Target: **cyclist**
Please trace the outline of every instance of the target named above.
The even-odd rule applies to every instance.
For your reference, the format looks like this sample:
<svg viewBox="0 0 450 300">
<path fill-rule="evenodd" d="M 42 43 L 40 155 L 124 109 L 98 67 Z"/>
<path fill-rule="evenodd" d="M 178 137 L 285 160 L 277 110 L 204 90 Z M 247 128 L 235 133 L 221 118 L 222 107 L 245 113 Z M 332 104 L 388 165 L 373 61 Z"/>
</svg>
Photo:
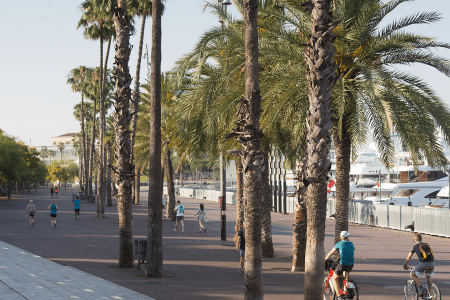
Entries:
<svg viewBox="0 0 450 300">
<path fill-rule="evenodd" d="M 354 247 L 353 243 L 348 240 L 349 234 L 347 231 L 342 231 L 340 234 L 340 240 L 326 256 L 325 261 L 326 261 L 338 250 L 340 255 L 340 260 L 338 265 L 337 265 L 332 278 L 331 278 L 335 291 L 337 298 L 337 300 L 342 299 L 340 293 L 341 288 L 339 284 L 338 279 L 342 276 L 344 271 L 347 272 L 351 272 L 354 264 L 354 251 L 355 247 Z"/>
<path fill-rule="evenodd" d="M 418 257 L 419 261 L 411 275 L 412 278 L 420 289 L 420 293 L 419 296 L 422 297 L 426 293 L 425 289 L 421 286 L 421 282 L 418 276 L 422 276 L 426 268 L 432 268 L 432 272 L 434 271 L 435 264 L 434 260 L 434 256 L 428 244 L 422 242 L 422 236 L 418 233 L 414 233 L 414 244 L 411 249 L 406 259 L 403 269 L 408 270 L 408 264 L 414 253 L 416 253 Z M 431 252 L 429 256 L 424 259 L 424 257 L 422 245 L 427 245 Z M 427 282 L 430 286 L 432 284 L 431 277 L 433 273 L 427 273 Z"/>
</svg>

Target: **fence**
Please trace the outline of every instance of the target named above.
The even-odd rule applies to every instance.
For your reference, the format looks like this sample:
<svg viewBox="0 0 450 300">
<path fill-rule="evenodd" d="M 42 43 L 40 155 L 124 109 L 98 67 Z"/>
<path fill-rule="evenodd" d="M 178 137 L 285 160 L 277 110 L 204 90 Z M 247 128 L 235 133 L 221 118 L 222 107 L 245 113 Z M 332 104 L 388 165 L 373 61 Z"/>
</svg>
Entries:
<svg viewBox="0 0 450 300">
<path fill-rule="evenodd" d="M 369 201 L 349 201 L 349 222 L 360 224 L 370 225 L 399 230 L 405 230 L 405 226 L 414 224 L 414 231 L 426 234 L 441 236 L 450 237 L 450 209 L 445 209 L 431 208 L 422 206 L 418 207 L 393 205 L 374 204 Z M 217 202 L 220 195 L 220 191 L 214 190 L 176 187 L 176 193 L 181 196 L 207 200 Z M 295 213 L 295 208 L 296 198 L 288 195 L 286 203 L 286 208 L 279 206 L 279 211 L 285 211 L 288 213 Z M 335 213 L 335 200 L 328 200 L 327 205 L 327 217 Z M 228 204 L 236 204 L 236 192 L 227 192 L 226 198 Z M 168 192 L 164 186 L 164 193 Z"/>
<path fill-rule="evenodd" d="M 418 207 L 393 205 L 374 204 L 369 201 L 349 201 L 349 222 L 370 225 L 387 228 L 401 230 L 405 230 L 405 226 L 414 224 L 414 231 L 426 234 L 441 236 L 450 237 L 450 209 L 431 208 L 422 206 Z M 327 207 L 327 217 L 335 213 L 335 200 L 328 200 Z"/>
</svg>

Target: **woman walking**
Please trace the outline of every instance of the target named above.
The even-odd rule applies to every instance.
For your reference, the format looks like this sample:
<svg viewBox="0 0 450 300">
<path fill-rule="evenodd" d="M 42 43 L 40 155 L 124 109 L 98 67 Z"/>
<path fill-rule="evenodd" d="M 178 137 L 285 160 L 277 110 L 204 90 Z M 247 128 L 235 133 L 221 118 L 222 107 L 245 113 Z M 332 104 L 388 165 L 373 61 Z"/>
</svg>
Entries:
<svg viewBox="0 0 450 300">
<path fill-rule="evenodd" d="M 35 205 L 33 204 L 33 200 L 30 200 L 30 204 L 28 205 L 26 210 L 29 215 L 30 228 L 32 226 L 34 226 L 34 218 L 35 214 L 37 211 Z"/>
<path fill-rule="evenodd" d="M 207 222 L 207 218 L 206 213 L 204 209 L 204 205 L 202 204 L 200 204 L 200 208 L 199 208 L 197 213 L 193 216 L 197 216 L 198 214 L 198 217 L 200 229 L 199 233 L 201 233 L 203 227 L 203 231 L 204 233 L 206 232 L 206 228 L 207 227 L 203 226 L 203 221 Z"/>
<path fill-rule="evenodd" d="M 50 214 L 52 227 L 56 227 L 56 220 L 58 208 L 56 204 L 55 205 L 55 200 L 52 200 L 52 204 L 48 207 L 48 210 L 50 210 Z"/>
<path fill-rule="evenodd" d="M 58 191 L 58 186 L 56 186 L 55 189 L 55 197 L 57 198 L 58 193 L 59 189 Z"/>
</svg>

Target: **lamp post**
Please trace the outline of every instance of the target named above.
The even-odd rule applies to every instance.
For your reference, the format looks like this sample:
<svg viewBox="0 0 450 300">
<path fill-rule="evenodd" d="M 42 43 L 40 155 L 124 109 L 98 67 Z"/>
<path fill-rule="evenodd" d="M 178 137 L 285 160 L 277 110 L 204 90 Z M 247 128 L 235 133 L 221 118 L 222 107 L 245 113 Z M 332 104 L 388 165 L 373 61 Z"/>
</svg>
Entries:
<svg viewBox="0 0 450 300">
<path fill-rule="evenodd" d="M 443 171 L 444 172 L 447 174 L 448 178 L 448 200 L 449 210 L 450 208 L 450 168 L 448 165 L 447 168 L 444 168 Z"/>
<path fill-rule="evenodd" d="M 147 43 L 146 45 L 146 53 L 144 53 L 143 58 L 147 60 L 147 80 L 149 84 L 150 82 L 151 66 L 151 64 L 149 60 L 148 49 Z"/>
<path fill-rule="evenodd" d="M 221 211 L 221 239 L 222 241 L 226 241 L 226 170 L 224 164 L 224 159 L 222 151 L 220 154 L 220 177 Z M 218 4 L 221 5 L 223 11 L 226 13 L 227 9 L 227 6 L 233 4 L 228 0 L 218 0 Z M 219 21 L 221 23 L 221 27 L 223 30 L 225 20 L 222 18 L 220 18 Z"/>
<path fill-rule="evenodd" d="M 380 205 L 381 203 L 381 169 L 373 171 L 368 171 L 374 173 L 378 173 L 378 174 L 379 180 L 378 178 L 379 186 L 379 195 Z"/>
</svg>

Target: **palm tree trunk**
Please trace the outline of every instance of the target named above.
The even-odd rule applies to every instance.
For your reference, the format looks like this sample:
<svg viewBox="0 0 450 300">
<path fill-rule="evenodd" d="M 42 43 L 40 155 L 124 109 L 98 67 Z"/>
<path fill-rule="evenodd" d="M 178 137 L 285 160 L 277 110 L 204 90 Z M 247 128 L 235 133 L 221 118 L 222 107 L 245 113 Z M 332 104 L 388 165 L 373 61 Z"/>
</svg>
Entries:
<svg viewBox="0 0 450 300">
<path fill-rule="evenodd" d="M 238 236 L 238 232 L 243 228 L 244 216 L 244 207 L 245 207 L 243 199 L 243 171 L 242 162 L 240 157 L 238 157 L 235 162 L 236 162 L 236 175 L 237 179 L 236 192 L 236 216 L 235 235 L 233 241 L 237 244 L 239 238 Z"/>
<path fill-rule="evenodd" d="M 336 49 L 332 46 L 335 36 L 332 32 L 338 24 L 332 23 L 330 11 L 330 0 L 312 0 L 313 9 L 312 14 L 312 31 L 310 44 L 306 49 L 307 78 L 309 86 L 308 94 L 310 103 L 307 119 L 307 178 L 309 182 L 307 193 L 307 220 L 308 224 L 305 271 L 305 279 L 304 298 L 310 300 L 316 300 L 323 299 L 322 291 L 323 287 L 324 259 L 325 255 L 324 250 L 325 227 L 327 194 L 327 176 L 330 166 L 330 162 L 328 158 L 331 141 L 330 127 L 332 123 L 331 118 L 331 96 L 336 79 L 334 56 Z"/>
<path fill-rule="evenodd" d="M 108 39 L 108 43 L 106 52 L 106 56 L 104 61 L 103 76 L 102 91 L 103 103 L 105 103 L 106 96 L 105 93 L 105 88 L 107 79 L 108 71 L 107 66 L 110 50 L 112 38 L 112 36 L 111 35 Z M 107 200 L 106 201 L 107 193 L 106 191 L 107 187 L 107 179 L 106 175 L 107 171 L 107 151 L 105 151 L 105 146 L 104 146 L 102 158 L 103 162 L 103 192 L 104 190 L 102 197 L 102 209 L 104 212 L 104 205 Z M 103 122 L 102 124 L 104 134 L 106 131 L 106 108 L 104 108 L 103 118 Z"/>
<path fill-rule="evenodd" d="M 265 168 L 262 174 L 262 183 L 261 216 L 261 225 L 262 227 L 261 236 L 262 258 L 274 258 L 274 250 L 272 238 L 271 214 L 272 208 L 272 201 L 270 185 L 269 178 L 269 173 L 268 154 L 271 149 L 268 143 L 264 150 L 264 158 Z"/>
<path fill-rule="evenodd" d="M 140 204 L 140 166 L 136 166 L 135 164 L 134 186 L 135 206 Z"/>
<path fill-rule="evenodd" d="M 130 162 L 130 145 L 129 128 L 130 122 L 129 105 L 131 98 L 131 92 L 130 87 L 132 79 L 129 73 L 129 69 L 128 64 L 131 51 L 129 40 L 131 23 L 127 11 L 127 4 L 125 0 L 119 0 L 118 7 L 114 11 L 114 23 L 116 32 L 115 65 L 113 72 L 115 83 L 115 90 L 114 94 L 115 106 L 114 122 L 115 132 L 115 172 L 116 184 L 118 188 L 117 198 L 118 202 L 119 222 L 119 268 L 134 268 L 133 247 L 133 239 L 131 221 L 131 188 L 133 172 L 133 168 Z"/>
<path fill-rule="evenodd" d="M 258 0 L 243 0 L 243 9 L 245 32 L 245 94 L 239 112 L 240 119 L 232 133 L 226 136 L 228 138 L 236 136 L 243 149 L 240 153 L 242 159 L 244 186 L 245 218 L 245 240 L 246 244 L 245 255 L 244 294 L 244 299 L 263 299 L 262 259 L 261 242 L 261 217 L 262 175 L 264 164 L 264 154 L 261 148 L 260 143 L 262 137 L 262 133 L 259 127 L 260 113 L 260 105 L 261 99 L 258 80 L 259 76 L 258 51 L 258 37 L 257 24 Z"/>
<path fill-rule="evenodd" d="M 104 130 L 105 108 L 103 94 L 103 84 L 104 80 L 103 73 L 103 22 L 99 22 L 100 42 L 100 87 L 99 91 L 100 101 L 100 130 L 98 160 L 98 194 L 97 205 L 96 216 L 103 218 L 104 216 L 103 196 L 105 191 L 104 190 L 104 156 L 104 144 L 103 140 Z"/>
<path fill-rule="evenodd" d="M 85 197 L 85 201 L 87 201 L 88 193 L 88 182 L 89 166 L 88 161 L 87 146 L 85 129 L 84 102 L 84 94 L 82 94 L 81 111 L 81 119 L 82 139 L 82 143 L 81 141 L 82 147 L 82 151 L 84 170 L 84 185 L 85 191 L 84 189 Z"/>
<path fill-rule="evenodd" d="M 304 183 L 306 179 L 306 172 L 307 162 L 306 157 L 302 157 L 304 158 L 297 164 L 297 177 L 296 192 L 297 200 L 294 220 L 293 229 L 293 251 L 292 272 L 301 272 L 305 271 L 305 255 L 307 240 L 307 220 L 306 199 L 306 195 L 307 187 Z"/>
<path fill-rule="evenodd" d="M 96 109 L 96 105 L 97 101 L 95 99 L 94 102 L 94 107 L 93 116 L 92 127 L 91 146 L 90 152 L 89 171 L 89 200 L 92 201 L 93 199 L 92 183 L 93 175 L 93 168 L 95 152 L 95 127 L 96 113 L 97 113 Z"/>
<path fill-rule="evenodd" d="M 111 188 L 111 146 L 112 146 L 110 141 L 108 141 L 106 146 L 107 156 L 107 190 L 106 188 L 107 194 L 107 205 L 108 207 L 112 207 Z"/>
<path fill-rule="evenodd" d="M 149 174 L 148 216 L 146 266 L 145 277 L 161 277 L 163 273 L 162 225 L 162 211 L 161 207 L 162 191 L 161 156 L 161 21 L 162 7 L 161 0 L 152 0 L 152 41 L 151 64 L 151 98 L 152 100 L 150 108 L 150 148 L 149 163 L 150 167 Z"/>
<path fill-rule="evenodd" d="M 132 147 L 131 154 L 131 163 L 134 164 L 134 149 L 136 130 L 137 126 L 139 105 L 140 97 L 140 71 L 142 54 L 144 34 L 146 17 L 146 13 L 144 13 L 142 17 L 140 36 L 139 42 L 137 63 L 135 80 L 134 82 L 135 84 L 133 92 L 133 96 L 132 109 L 133 113 L 132 118 L 131 146 Z M 139 206 L 139 192 L 135 192 L 135 204 Z M 136 170 L 135 180 L 137 180 L 139 185 L 140 176 L 139 172 Z M 135 184 L 135 190 L 140 188 Z"/>
<path fill-rule="evenodd" d="M 174 210 L 175 206 L 175 193 L 173 177 L 173 172 L 174 174 L 171 158 L 171 151 L 168 146 L 165 155 L 165 163 L 164 161 L 165 168 L 165 172 L 167 183 L 167 189 L 168 199 L 166 211 L 166 218 L 170 219 L 173 221 L 177 220 L 176 219 L 176 214 Z"/>
<path fill-rule="evenodd" d="M 348 203 L 350 188 L 349 189 L 350 169 L 351 141 L 347 124 L 342 124 L 342 135 L 339 135 L 339 132 L 336 128 L 333 133 L 336 159 L 336 203 L 335 220 L 336 218 L 335 227 L 335 244 L 340 240 L 340 231 L 348 231 Z"/>
</svg>

